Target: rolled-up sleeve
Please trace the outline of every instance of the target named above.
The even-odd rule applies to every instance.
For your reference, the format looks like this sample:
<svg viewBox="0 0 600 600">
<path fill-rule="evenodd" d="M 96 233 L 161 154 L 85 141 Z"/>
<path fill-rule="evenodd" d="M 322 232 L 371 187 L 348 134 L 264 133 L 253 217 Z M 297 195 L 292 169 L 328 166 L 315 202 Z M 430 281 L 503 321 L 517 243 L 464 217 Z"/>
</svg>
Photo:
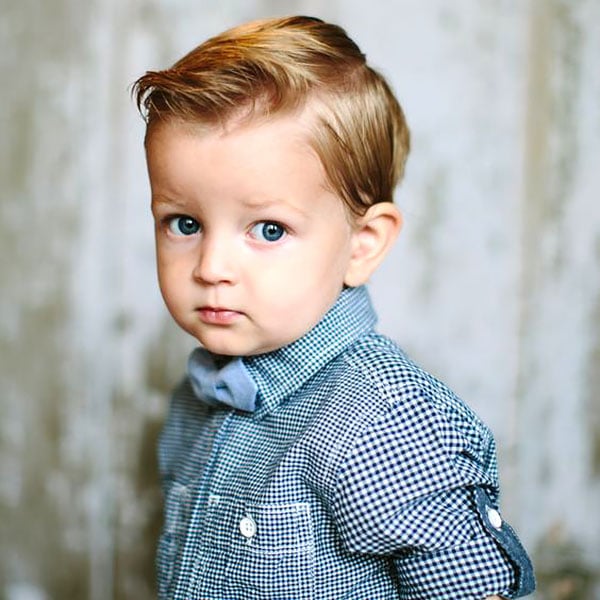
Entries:
<svg viewBox="0 0 600 600">
<path fill-rule="evenodd" d="M 531 563 L 512 528 L 504 521 L 497 507 L 498 490 L 495 461 L 495 447 L 489 430 L 469 410 L 441 410 L 421 389 L 407 389 L 390 403 L 390 409 L 366 427 L 339 468 L 334 499 L 332 506 L 337 529 L 343 544 L 348 552 L 386 556 L 394 563 L 399 586 L 399 598 L 406 600 L 481 599 L 496 594 L 510 599 L 529 594 L 535 586 Z"/>
<path fill-rule="evenodd" d="M 400 584 L 400 598 L 407 600 L 430 598 L 453 600 L 457 598 L 482 599 L 495 594 L 508 598 L 517 598 L 531 593 L 535 587 L 532 565 L 522 545 L 512 529 L 502 518 L 483 487 L 461 490 L 468 502 L 476 507 L 467 510 L 472 513 L 473 536 L 467 540 L 450 536 L 445 547 L 431 551 L 410 550 L 394 560 Z M 434 510 L 438 508 L 435 502 L 429 501 Z"/>
</svg>

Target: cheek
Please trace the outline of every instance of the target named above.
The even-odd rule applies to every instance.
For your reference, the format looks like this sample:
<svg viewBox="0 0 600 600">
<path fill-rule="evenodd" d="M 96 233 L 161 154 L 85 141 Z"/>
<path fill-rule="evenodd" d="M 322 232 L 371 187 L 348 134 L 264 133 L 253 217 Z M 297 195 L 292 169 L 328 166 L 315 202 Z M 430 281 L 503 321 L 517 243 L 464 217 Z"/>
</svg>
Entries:
<svg viewBox="0 0 600 600">
<path fill-rule="evenodd" d="M 291 326 L 299 321 L 319 319 L 321 315 L 336 299 L 343 286 L 342 262 L 337 257 L 329 259 L 319 253 L 304 253 L 299 257 L 286 261 L 280 266 L 265 267 L 259 278 L 253 278 L 254 293 L 261 297 L 260 305 L 264 306 L 270 318 Z"/>
<path fill-rule="evenodd" d="M 314 301 L 315 297 L 328 297 L 342 289 L 344 279 L 350 260 L 351 253 L 349 240 L 347 236 L 333 235 L 325 241 L 304 246 L 287 255 L 281 260 L 274 263 L 267 264 L 257 273 L 263 289 L 277 290 L 273 295 L 288 299 L 305 294 L 311 294 L 310 299 Z M 274 296 L 273 301 L 278 302 Z"/>
<path fill-rule="evenodd" d="M 171 288 L 172 272 L 172 266 L 158 251 L 157 256 L 157 273 L 159 285 L 163 294 L 169 291 L 170 286 Z"/>
<path fill-rule="evenodd" d="M 178 287 L 174 285 L 172 280 L 170 278 L 159 272 L 158 282 L 160 291 L 165 304 L 169 311 L 173 314 L 177 309 L 179 302 L 180 294 L 178 294 Z"/>
<path fill-rule="evenodd" d="M 351 245 L 349 237 L 340 235 L 333 236 L 324 243 L 315 258 L 315 271 L 323 278 L 329 281 L 335 286 L 343 280 L 345 274 L 351 259 Z"/>
<path fill-rule="evenodd" d="M 188 281 L 185 266 L 179 261 L 175 261 L 159 253 L 157 259 L 157 272 L 159 288 L 167 306 L 171 310 L 176 307 L 179 302 L 183 300 L 186 294 L 186 281 Z"/>
</svg>

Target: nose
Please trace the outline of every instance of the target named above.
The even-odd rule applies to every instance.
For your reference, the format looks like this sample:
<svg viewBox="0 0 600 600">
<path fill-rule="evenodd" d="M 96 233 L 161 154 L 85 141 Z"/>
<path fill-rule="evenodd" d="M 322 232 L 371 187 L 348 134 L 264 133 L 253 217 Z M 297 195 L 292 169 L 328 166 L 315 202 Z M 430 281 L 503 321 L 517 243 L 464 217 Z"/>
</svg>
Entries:
<svg viewBox="0 0 600 600">
<path fill-rule="evenodd" d="M 211 236 L 205 235 L 200 246 L 199 253 L 196 264 L 193 271 L 193 275 L 196 280 L 207 284 L 230 283 L 234 283 L 236 279 L 236 266 L 235 255 L 233 244 L 224 239 L 220 239 L 215 236 Z"/>
</svg>

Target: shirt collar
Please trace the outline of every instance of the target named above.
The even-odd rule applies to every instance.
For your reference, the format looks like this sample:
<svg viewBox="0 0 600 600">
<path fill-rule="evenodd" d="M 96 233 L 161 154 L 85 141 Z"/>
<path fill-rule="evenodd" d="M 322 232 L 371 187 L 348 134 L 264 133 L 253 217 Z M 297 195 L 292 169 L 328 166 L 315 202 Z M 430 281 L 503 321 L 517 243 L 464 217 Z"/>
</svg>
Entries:
<svg viewBox="0 0 600 600">
<path fill-rule="evenodd" d="M 361 336 L 374 328 L 377 319 L 366 286 L 344 289 L 334 304 L 318 324 L 302 337 L 288 345 L 269 353 L 245 357 L 243 360 L 258 388 L 258 408 L 254 414 L 258 418 L 262 417 L 276 409 L 282 401 L 296 391 L 324 366 Z"/>
</svg>

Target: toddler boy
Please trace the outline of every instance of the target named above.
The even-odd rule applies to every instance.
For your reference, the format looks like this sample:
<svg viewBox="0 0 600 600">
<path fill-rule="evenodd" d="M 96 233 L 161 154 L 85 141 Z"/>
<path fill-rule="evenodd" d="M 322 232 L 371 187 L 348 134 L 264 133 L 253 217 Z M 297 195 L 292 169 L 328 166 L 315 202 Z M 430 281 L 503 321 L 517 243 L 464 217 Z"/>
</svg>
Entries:
<svg viewBox="0 0 600 600">
<path fill-rule="evenodd" d="M 158 554 L 159 597 L 185 600 L 482 599 L 495 594 L 510 599 L 533 591 L 532 566 L 516 536 L 498 513 L 498 479 L 493 438 L 487 428 L 447 387 L 415 365 L 392 341 L 374 332 L 376 318 L 364 285 L 385 256 L 401 227 L 401 216 L 391 199 L 409 151 L 409 134 L 401 108 L 384 79 L 367 65 L 363 54 L 341 28 L 312 18 L 293 17 L 249 23 L 210 39 L 163 72 L 148 72 L 135 83 L 135 95 L 147 121 L 146 148 L 155 227 L 159 283 L 166 305 L 176 322 L 201 343 L 188 361 L 187 375 L 174 393 L 159 452 L 165 497 L 165 523 Z"/>
</svg>

